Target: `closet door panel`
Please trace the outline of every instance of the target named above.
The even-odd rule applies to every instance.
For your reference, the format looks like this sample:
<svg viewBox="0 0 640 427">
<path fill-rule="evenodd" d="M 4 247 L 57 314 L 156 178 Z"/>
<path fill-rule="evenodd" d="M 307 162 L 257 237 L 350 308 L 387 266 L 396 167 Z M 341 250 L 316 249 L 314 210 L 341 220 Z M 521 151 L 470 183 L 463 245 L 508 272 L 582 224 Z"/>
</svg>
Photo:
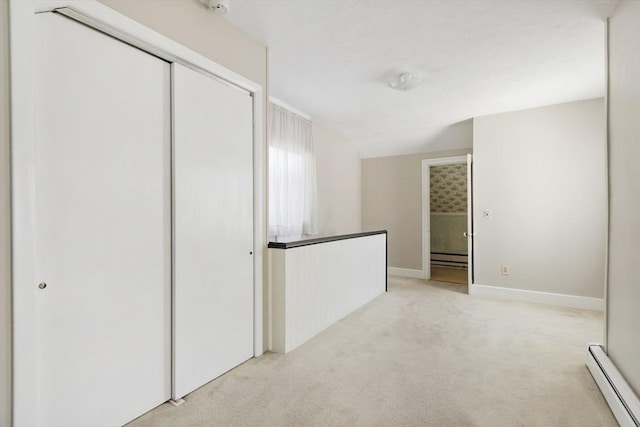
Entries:
<svg viewBox="0 0 640 427">
<path fill-rule="evenodd" d="M 182 66 L 173 64 L 174 137 L 174 392 L 174 398 L 180 398 L 253 356 L 253 244 L 252 99 L 249 94 Z"/>
<path fill-rule="evenodd" d="M 170 241 L 170 64 L 67 18 L 51 13 L 37 14 L 36 100 L 36 156 L 35 173 L 36 217 L 36 276 L 43 285 L 32 284 L 38 300 L 39 420 L 44 426 L 120 426 L 170 398 Z"/>
</svg>

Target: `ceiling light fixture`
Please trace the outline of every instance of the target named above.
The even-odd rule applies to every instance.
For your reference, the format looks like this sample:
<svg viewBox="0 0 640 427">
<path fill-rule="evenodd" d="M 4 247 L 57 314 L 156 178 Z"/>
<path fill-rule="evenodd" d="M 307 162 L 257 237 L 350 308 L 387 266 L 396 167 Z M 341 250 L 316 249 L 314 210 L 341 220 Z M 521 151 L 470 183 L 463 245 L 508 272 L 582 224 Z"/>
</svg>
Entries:
<svg viewBox="0 0 640 427">
<path fill-rule="evenodd" d="M 229 11 L 229 4 L 227 0 L 201 0 L 201 2 L 205 4 L 209 10 L 214 12 L 217 14 L 226 15 Z"/>
<path fill-rule="evenodd" d="M 407 72 L 403 72 L 388 82 L 389 87 L 401 91 L 408 91 L 414 89 L 420 85 L 423 81 L 423 76 L 419 74 L 414 74 Z"/>
</svg>

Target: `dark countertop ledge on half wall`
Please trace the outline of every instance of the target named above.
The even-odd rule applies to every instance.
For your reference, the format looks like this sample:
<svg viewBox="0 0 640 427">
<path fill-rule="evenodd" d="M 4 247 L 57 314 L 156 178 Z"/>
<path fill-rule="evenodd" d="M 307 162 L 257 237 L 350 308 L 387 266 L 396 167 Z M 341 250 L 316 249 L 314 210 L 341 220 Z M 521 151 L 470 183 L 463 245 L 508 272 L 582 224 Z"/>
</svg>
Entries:
<svg viewBox="0 0 640 427">
<path fill-rule="evenodd" d="M 375 235 L 382 234 L 387 234 L 387 230 L 378 230 L 376 231 L 371 231 L 349 234 L 338 235 L 332 236 L 318 237 L 286 242 L 268 242 L 268 248 L 281 249 L 287 249 L 329 242 Z"/>
</svg>

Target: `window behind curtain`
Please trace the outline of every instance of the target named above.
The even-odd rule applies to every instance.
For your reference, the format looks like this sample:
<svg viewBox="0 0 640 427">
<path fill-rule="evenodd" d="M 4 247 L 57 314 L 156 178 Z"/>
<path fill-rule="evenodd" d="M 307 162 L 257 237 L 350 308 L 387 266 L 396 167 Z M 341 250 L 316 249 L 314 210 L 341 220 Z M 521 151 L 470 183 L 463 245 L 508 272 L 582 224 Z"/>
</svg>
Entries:
<svg viewBox="0 0 640 427">
<path fill-rule="evenodd" d="M 301 237 L 307 235 L 317 234 L 317 193 L 315 156 L 313 147 L 312 126 L 310 121 L 274 104 L 270 104 L 269 159 L 269 238 L 286 239 Z"/>
</svg>

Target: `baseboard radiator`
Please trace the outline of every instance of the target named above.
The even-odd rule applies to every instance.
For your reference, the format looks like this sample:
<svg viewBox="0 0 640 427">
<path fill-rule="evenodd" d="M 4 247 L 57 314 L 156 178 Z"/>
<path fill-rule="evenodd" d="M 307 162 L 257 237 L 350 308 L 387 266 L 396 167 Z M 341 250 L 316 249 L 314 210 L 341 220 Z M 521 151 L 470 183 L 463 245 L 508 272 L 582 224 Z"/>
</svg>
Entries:
<svg viewBox="0 0 640 427">
<path fill-rule="evenodd" d="M 433 252 L 432 250 L 430 259 L 431 261 L 431 265 L 436 266 L 448 267 L 457 268 L 468 269 L 468 258 L 467 254 L 446 252 Z"/>
<path fill-rule="evenodd" d="M 613 413 L 617 421 L 621 427 L 640 427 L 640 399 L 638 398 L 612 362 L 599 345 L 590 345 L 588 349 L 587 358 L 587 367 L 601 391 Z"/>
</svg>

